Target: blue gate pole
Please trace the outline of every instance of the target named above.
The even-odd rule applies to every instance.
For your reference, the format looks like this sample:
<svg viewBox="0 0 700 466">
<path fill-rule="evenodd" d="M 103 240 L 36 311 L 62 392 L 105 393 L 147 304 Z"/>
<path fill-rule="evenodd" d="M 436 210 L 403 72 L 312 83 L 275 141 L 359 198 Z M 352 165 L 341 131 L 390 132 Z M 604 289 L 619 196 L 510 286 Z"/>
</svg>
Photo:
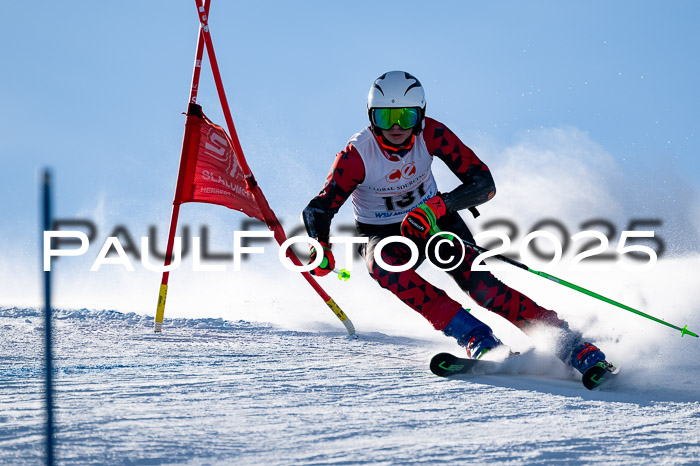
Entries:
<svg viewBox="0 0 700 466">
<path fill-rule="evenodd" d="M 53 466 L 54 462 L 54 436 L 53 413 L 53 375 L 51 308 L 51 270 L 43 270 L 44 286 L 45 346 L 45 392 L 46 414 L 46 465 Z M 41 233 L 40 244 L 40 260 L 43 265 L 44 231 L 51 230 L 51 172 L 46 168 L 43 173 L 43 185 L 42 194 L 43 204 L 42 208 L 43 214 L 43 229 Z"/>
</svg>

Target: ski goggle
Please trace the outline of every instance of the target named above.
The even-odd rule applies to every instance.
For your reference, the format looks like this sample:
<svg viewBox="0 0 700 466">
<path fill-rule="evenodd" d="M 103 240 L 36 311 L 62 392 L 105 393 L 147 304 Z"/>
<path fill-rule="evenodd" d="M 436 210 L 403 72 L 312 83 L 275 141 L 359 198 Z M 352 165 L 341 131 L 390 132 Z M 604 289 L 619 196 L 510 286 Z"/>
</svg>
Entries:
<svg viewBox="0 0 700 466">
<path fill-rule="evenodd" d="M 384 130 L 389 130 L 394 124 L 398 124 L 403 129 L 409 129 L 415 127 L 418 122 L 420 112 L 418 108 L 414 107 L 407 108 L 377 108 L 373 109 L 373 118 L 375 125 Z"/>
</svg>

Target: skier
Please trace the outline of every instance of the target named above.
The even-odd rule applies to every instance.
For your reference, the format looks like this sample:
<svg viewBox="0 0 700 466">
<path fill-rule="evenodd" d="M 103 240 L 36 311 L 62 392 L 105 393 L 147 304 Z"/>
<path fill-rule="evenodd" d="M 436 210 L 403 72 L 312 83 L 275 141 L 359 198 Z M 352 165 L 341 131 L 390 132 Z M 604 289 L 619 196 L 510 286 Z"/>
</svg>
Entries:
<svg viewBox="0 0 700 466">
<path fill-rule="evenodd" d="M 418 79 L 406 71 L 390 71 L 377 78 L 370 88 L 367 107 L 370 125 L 352 137 L 345 148 L 337 154 L 323 189 L 304 209 L 302 216 L 308 235 L 321 243 L 326 260 L 310 272 L 317 276 L 327 275 L 336 265 L 329 241 L 331 220 L 346 200 L 352 196 L 356 226 L 360 235 L 369 239 L 359 248 L 370 274 L 378 283 L 424 317 L 438 330 L 456 339 L 470 358 L 480 358 L 488 351 L 503 345 L 489 326 L 477 319 L 443 291 L 425 280 L 415 270 L 425 258 L 424 247 L 432 232 L 439 230 L 453 232 L 461 238 L 473 243 L 473 237 L 458 211 L 468 209 L 475 215 L 479 215 L 475 208 L 491 199 L 496 191 L 492 176 L 487 166 L 445 125 L 425 115 L 426 104 L 424 90 Z M 606 357 L 594 344 L 583 341 L 581 333 L 572 330 L 554 311 L 543 308 L 528 297 L 504 284 L 487 271 L 471 271 L 471 265 L 478 254 L 455 239 L 448 246 L 453 253 L 447 255 L 441 246 L 440 257 L 464 257 L 457 267 L 447 272 L 477 304 L 507 319 L 525 332 L 535 324 L 543 324 L 559 328 L 562 334 L 555 349 L 556 356 L 582 373 Z M 412 268 L 398 273 L 386 270 L 375 261 L 374 250 L 383 238 L 399 235 L 409 238 L 418 246 L 419 260 Z M 441 159 L 461 181 L 461 185 L 449 192 L 439 193 L 431 168 L 434 157 Z M 412 256 L 407 244 L 392 242 L 382 248 L 381 257 L 385 263 L 393 266 L 406 265 Z M 319 252 L 311 247 L 311 263 Z"/>
</svg>

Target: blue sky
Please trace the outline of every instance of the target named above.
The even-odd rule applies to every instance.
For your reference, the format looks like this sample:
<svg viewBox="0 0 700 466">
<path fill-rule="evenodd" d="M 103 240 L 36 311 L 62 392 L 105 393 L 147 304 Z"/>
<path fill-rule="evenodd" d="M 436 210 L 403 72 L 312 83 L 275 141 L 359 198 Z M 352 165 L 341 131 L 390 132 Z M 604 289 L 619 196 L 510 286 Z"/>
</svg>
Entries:
<svg viewBox="0 0 700 466">
<path fill-rule="evenodd" d="M 697 213 L 700 170 L 697 103 L 700 99 L 700 35 L 695 28 L 700 8 L 696 2 L 565 2 L 471 1 L 379 3 L 375 2 L 234 2 L 213 0 L 210 26 L 233 116 L 247 159 L 280 218 L 294 218 L 321 186 L 333 158 L 353 133 L 366 126 L 366 94 L 372 81 L 386 70 L 405 69 L 418 77 L 426 89 L 429 115 L 446 123 L 493 166 L 505 165 L 506 149 L 534 143 L 530 135 L 541 140 L 552 128 L 574 131 L 609 156 L 615 172 L 622 175 L 634 215 L 658 217 L 678 205 Z M 37 248 L 37 170 L 51 165 L 56 179 L 57 217 L 98 217 L 106 229 L 122 223 L 143 235 L 148 224 L 167 225 L 176 175 L 198 27 L 194 1 L 10 3 L 5 6 L 0 37 L 3 44 L 3 71 L 0 75 L 5 110 L 0 118 L 1 201 L 0 268 L 14 268 L 9 257 L 23 251 L 30 257 Z M 237 226 L 241 215 L 207 205 L 183 213 L 190 223 L 220 220 L 226 228 Z M 224 124 L 210 73 L 204 72 L 200 94 L 205 113 L 216 122 Z M 686 227 L 680 236 L 697 234 Z M 517 185 L 517 179 L 499 180 Z M 590 164 L 594 178 L 598 166 Z"/>
</svg>

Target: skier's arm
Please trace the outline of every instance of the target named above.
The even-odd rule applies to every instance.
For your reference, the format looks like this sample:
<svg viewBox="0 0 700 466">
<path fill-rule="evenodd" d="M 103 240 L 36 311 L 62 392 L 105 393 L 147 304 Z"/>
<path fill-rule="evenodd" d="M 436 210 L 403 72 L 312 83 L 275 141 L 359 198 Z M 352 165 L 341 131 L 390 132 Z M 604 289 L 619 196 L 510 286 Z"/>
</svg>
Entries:
<svg viewBox="0 0 700 466">
<path fill-rule="evenodd" d="M 365 179 L 365 168 L 362 159 L 357 151 L 352 145 L 348 145 L 344 150 L 337 154 L 333 165 L 323 188 L 319 194 L 311 200 L 302 213 L 302 218 L 309 236 L 325 243 L 329 242 L 331 220 L 358 185 Z"/>
<path fill-rule="evenodd" d="M 493 178 L 489 171 L 481 173 L 477 173 L 471 176 L 468 182 L 462 179 L 463 183 L 459 186 L 450 192 L 441 194 L 448 211 L 456 211 L 480 205 L 490 200 L 495 194 L 496 190 Z"/>
<path fill-rule="evenodd" d="M 460 180 L 462 184 L 450 192 L 441 194 L 448 212 L 461 210 L 483 204 L 492 198 L 496 191 L 494 180 L 488 168 L 476 155 L 470 148 L 463 144 L 461 140 L 446 126 L 430 118 L 425 118 L 424 139 L 429 152 L 441 159 Z"/>
</svg>

